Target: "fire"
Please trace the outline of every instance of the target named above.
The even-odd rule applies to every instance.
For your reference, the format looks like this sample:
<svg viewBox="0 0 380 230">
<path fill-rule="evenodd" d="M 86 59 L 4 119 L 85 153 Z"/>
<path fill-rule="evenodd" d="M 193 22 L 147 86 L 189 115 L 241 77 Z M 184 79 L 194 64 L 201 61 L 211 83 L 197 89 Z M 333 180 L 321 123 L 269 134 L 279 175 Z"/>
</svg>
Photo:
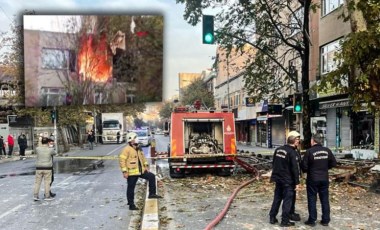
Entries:
<svg viewBox="0 0 380 230">
<path fill-rule="evenodd" d="M 101 35 L 98 40 L 94 38 L 96 37 L 92 34 L 84 34 L 80 40 L 80 45 L 78 55 L 78 59 L 79 74 L 83 80 L 89 79 L 95 82 L 106 82 L 111 78 L 112 74 L 112 65 L 110 61 L 109 61 L 112 56 L 109 56 L 107 48 L 107 43 L 105 35 Z"/>
</svg>

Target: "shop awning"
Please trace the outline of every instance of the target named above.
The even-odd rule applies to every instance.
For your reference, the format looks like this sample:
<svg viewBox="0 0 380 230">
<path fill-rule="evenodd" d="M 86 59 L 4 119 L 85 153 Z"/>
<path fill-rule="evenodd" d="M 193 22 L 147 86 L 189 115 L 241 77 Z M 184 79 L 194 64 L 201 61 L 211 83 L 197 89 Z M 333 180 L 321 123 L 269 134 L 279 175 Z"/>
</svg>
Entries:
<svg viewBox="0 0 380 230">
<path fill-rule="evenodd" d="M 265 115 L 263 116 L 259 116 L 256 118 L 258 122 L 259 121 L 264 121 L 268 119 L 269 118 L 283 117 L 281 116 L 283 115 Z"/>
</svg>

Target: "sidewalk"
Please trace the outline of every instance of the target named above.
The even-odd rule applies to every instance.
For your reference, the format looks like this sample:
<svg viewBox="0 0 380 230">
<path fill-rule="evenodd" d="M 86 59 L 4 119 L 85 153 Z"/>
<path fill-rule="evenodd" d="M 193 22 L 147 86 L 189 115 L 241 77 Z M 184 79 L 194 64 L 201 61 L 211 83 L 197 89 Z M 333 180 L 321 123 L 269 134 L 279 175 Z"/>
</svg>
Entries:
<svg viewBox="0 0 380 230">
<path fill-rule="evenodd" d="M 258 154 L 265 155 L 273 155 L 275 148 L 269 148 L 256 146 L 238 143 L 237 144 L 237 152 L 239 153 L 243 152 L 246 153 L 246 152 Z"/>
<path fill-rule="evenodd" d="M 21 160 L 20 155 L 19 157 L 19 152 L 13 152 L 10 158 L 8 158 L 8 156 L 1 155 L 0 158 L 0 163 L 3 163 L 12 161 Z M 25 156 L 26 158 L 31 157 L 35 156 L 31 153 L 33 153 L 33 150 L 26 150 L 25 152 Z"/>
</svg>

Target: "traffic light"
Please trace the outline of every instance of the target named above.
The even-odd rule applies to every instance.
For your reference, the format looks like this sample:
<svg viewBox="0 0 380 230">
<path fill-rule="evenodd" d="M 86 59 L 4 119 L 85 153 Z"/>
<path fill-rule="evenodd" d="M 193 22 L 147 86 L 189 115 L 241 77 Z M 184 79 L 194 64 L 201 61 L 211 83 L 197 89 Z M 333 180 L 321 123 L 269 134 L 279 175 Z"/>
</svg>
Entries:
<svg viewBox="0 0 380 230">
<path fill-rule="evenodd" d="M 214 36 L 214 16 L 208 15 L 203 15 L 202 21 L 203 25 L 202 38 L 203 44 L 214 44 L 215 37 Z"/>
<path fill-rule="evenodd" d="M 52 122 L 53 124 L 55 119 L 56 122 L 58 122 L 58 111 L 56 110 L 51 110 L 51 115 L 50 113 Z"/>
<path fill-rule="evenodd" d="M 296 93 L 295 95 L 294 93 L 293 102 L 293 113 L 302 113 L 303 108 L 302 103 L 302 94 L 298 93 Z"/>
</svg>

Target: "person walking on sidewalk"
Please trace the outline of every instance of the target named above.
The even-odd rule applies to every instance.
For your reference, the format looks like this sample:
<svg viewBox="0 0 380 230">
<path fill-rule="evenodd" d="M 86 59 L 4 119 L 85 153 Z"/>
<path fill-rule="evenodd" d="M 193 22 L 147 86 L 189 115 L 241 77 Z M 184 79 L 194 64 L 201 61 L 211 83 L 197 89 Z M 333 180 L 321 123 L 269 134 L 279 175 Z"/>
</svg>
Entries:
<svg viewBox="0 0 380 230">
<path fill-rule="evenodd" d="M 294 193 L 295 187 L 298 191 L 299 182 L 299 167 L 297 159 L 297 154 L 295 151 L 295 143 L 299 138 L 299 134 L 295 135 L 294 132 L 289 132 L 287 140 L 287 144 L 276 149 L 273 156 L 271 182 L 275 182 L 274 199 L 269 213 L 270 219 L 270 224 L 274 224 L 278 222 L 276 218 L 281 204 L 282 202 L 282 218 L 280 226 L 285 227 L 293 226 L 296 224 L 290 221 L 290 212 L 292 204 Z"/>
<path fill-rule="evenodd" d="M 127 190 L 126 194 L 129 207 L 130 210 L 138 210 L 134 202 L 134 193 L 136 184 L 139 178 L 142 178 L 148 181 L 149 185 L 149 194 L 148 198 L 152 199 L 155 198 L 163 198 L 156 194 L 156 177 L 153 173 L 149 172 L 149 166 L 143 152 L 136 142 L 137 134 L 133 132 L 130 133 L 128 133 L 127 138 L 128 145 L 123 149 L 119 155 L 119 162 L 121 170 L 125 179 L 127 179 Z"/>
<path fill-rule="evenodd" d="M 25 151 L 27 147 L 27 139 L 25 134 L 23 133 L 22 132 L 18 138 L 18 143 L 20 151 L 20 158 L 21 160 L 25 160 L 26 159 L 25 156 Z"/>
<path fill-rule="evenodd" d="M 13 134 L 9 134 L 7 138 L 8 146 L 8 157 L 11 157 L 13 152 L 14 143 L 14 139 L 12 135 Z"/>
<path fill-rule="evenodd" d="M 45 189 L 44 190 L 45 196 L 44 200 L 53 200 L 54 198 L 50 195 L 51 189 L 50 187 L 52 178 L 52 174 L 53 164 L 52 157 L 54 154 L 54 150 L 48 146 L 49 140 L 47 137 L 42 137 L 41 144 L 41 146 L 36 147 L 36 152 L 37 156 L 36 163 L 36 172 L 34 188 L 34 200 L 36 201 L 40 200 L 39 197 L 39 192 L 42 181 L 43 178 L 44 180 L 44 185 Z"/>
<path fill-rule="evenodd" d="M 322 146 L 323 140 L 323 136 L 320 132 L 312 136 L 311 141 L 311 145 L 312 147 L 307 150 L 302 161 L 302 170 L 307 173 L 306 185 L 307 189 L 308 211 L 309 215 L 308 220 L 304 223 L 310 226 L 314 226 L 317 219 L 317 210 L 316 206 L 317 198 L 318 193 L 321 204 L 322 218 L 320 222 L 323 226 L 328 226 L 330 219 L 329 191 L 329 183 L 328 170 L 336 166 L 337 162 L 333 154 L 329 148 Z"/>
<path fill-rule="evenodd" d="M 0 153 L 1 157 L 3 154 L 5 158 L 6 157 L 6 153 L 4 140 L 3 136 L 0 136 Z"/>
<path fill-rule="evenodd" d="M 93 144 L 95 140 L 95 137 L 92 131 L 89 131 L 87 138 L 89 145 L 89 149 L 92 150 L 93 150 L 94 144 Z"/>
</svg>

